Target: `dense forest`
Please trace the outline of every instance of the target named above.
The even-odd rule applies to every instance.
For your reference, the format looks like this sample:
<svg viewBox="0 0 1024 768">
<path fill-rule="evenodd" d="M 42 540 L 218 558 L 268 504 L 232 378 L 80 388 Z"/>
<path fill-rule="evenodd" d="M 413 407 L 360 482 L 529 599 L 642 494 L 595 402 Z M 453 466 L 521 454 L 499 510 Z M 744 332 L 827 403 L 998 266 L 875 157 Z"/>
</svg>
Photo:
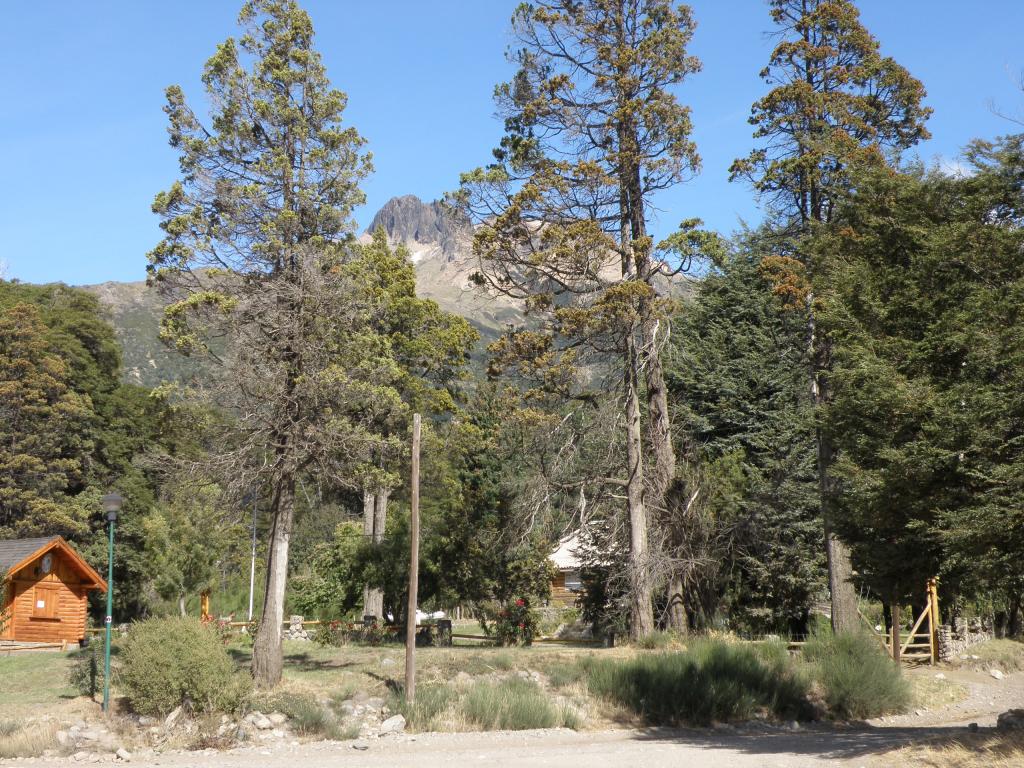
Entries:
<svg viewBox="0 0 1024 768">
<path fill-rule="evenodd" d="M 679 229 L 659 243 L 649 232 L 656 196 L 701 171 L 683 82 L 702 65 L 688 50 L 697 19 L 675 0 L 536 0 L 513 13 L 512 78 L 494 89 L 504 135 L 478 169 L 454 169 L 444 214 L 469 227 L 476 291 L 519 308 L 518 320 L 482 342 L 477 326 L 420 294 L 410 251 L 381 230 L 357 238 L 352 215 L 373 162 L 316 50 L 311 20 L 294 0 L 249 0 L 240 11 L 241 35 L 221 44 L 204 67 L 202 103 L 170 86 L 165 111 L 181 174 L 152 204 L 165 236 L 148 255 L 149 290 L 160 296 L 159 336 L 170 352 L 196 361 L 155 388 L 126 382 L 115 327 L 94 294 L 73 287 L 0 282 L 0 539 L 62 534 L 98 569 L 107 563 L 101 494 L 115 487 L 126 499 L 117 537 L 115 611 L 118 620 L 197 610 L 198 593 L 212 589 L 216 611 L 246 615 L 250 547 L 259 554 L 254 676 L 267 685 L 281 677 L 281 621 L 290 612 L 323 618 L 404 616 L 409 548 L 409 441 L 413 413 L 424 417 L 419 603 L 423 608 L 467 608 L 486 621 L 518 601 L 539 607 L 549 596 L 552 551 L 567 535 L 578 535 L 584 564 L 579 607 L 586 619 L 638 639 L 658 629 L 803 635 L 824 615 L 839 632 L 859 626 L 858 604 L 917 604 L 929 577 L 941 579 L 944 612 L 992 617 L 1004 633 L 1021 634 L 1024 584 L 1024 133 L 978 139 L 962 150 L 965 170 L 954 175 L 918 160 L 911 150 L 928 135 L 925 85 L 882 51 L 850 0 L 770 0 L 767 19 L 777 40 L 762 73 L 766 93 L 751 108 L 752 144 L 737 148 L 731 175 L 763 205 L 763 223 L 731 234 L 705 230 L 697 211 L 671 211 Z"/>
</svg>

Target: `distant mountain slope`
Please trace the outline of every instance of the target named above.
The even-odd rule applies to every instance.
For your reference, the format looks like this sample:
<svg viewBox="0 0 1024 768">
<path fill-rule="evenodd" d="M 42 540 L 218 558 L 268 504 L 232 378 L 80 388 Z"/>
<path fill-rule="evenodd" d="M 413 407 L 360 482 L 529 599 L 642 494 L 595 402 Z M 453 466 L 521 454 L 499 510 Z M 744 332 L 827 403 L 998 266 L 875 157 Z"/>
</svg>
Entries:
<svg viewBox="0 0 1024 768">
<path fill-rule="evenodd" d="M 417 290 L 421 297 L 434 299 L 444 310 L 464 316 L 482 335 L 474 358 L 478 363 L 484 357 L 484 348 L 511 324 L 521 324 L 523 315 L 516 303 L 503 295 L 488 292 L 470 282 L 470 277 L 479 267 L 471 251 L 472 225 L 468 220 L 448 210 L 439 202 L 425 203 L 412 194 L 390 199 L 377 213 L 361 239 L 369 239 L 371 232 L 383 228 L 392 244 L 403 243 L 408 249 L 417 272 Z M 165 347 L 158 338 L 163 303 L 161 297 L 143 282 L 110 282 L 82 287 L 96 294 L 108 312 L 123 346 L 126 380 L 151 387 L 166 381 L 186 381 L 200 371 L 198 364 Z M 671 291 L 681 295 L 689 295 L 692 284 L 689 280 L 672 280 Z"/>
</svg>

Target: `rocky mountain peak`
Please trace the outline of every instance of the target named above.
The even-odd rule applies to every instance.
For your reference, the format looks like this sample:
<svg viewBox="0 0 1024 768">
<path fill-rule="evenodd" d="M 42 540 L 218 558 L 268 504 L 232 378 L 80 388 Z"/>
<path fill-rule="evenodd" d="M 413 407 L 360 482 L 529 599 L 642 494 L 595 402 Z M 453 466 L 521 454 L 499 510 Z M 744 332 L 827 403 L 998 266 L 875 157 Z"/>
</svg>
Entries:
<svg viewBox="0 0 1024 768">
<path fill-rule="evenodd" d="M 453 259 L 460 251 L 464 251 L 472 234 L 472 227 L 468 218 L 448 208 L 438 200 L 427 204 L 414 195 L 403 195 L 389 200 L 375 215 L 367 231 L 371 233 L 382 227 L 391 242 L 416 243 L 439 248 L 447 260 Z"/>
</svg>

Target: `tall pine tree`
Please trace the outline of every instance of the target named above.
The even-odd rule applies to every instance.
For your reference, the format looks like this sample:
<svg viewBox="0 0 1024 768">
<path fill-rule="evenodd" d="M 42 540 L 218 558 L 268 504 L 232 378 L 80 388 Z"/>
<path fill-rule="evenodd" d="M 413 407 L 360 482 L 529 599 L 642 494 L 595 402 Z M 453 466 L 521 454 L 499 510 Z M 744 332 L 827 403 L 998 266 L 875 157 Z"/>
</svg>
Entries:
<svg viewBox="0 0 1024 768">
<path fill-rule="evenodd" d="M 796 293 L 791 297 L 805 314 L 811 392 L 818 408 L 829 402 L 828 377 L 831 343 L 817 328 L 815 296 L 829 287 L 824 283 L 826 271 L 798 241 L 816 226 L 830 222 L 836 201 L 850 185 L 851 174 L 861 169 L 887 165 L 904 150 L 929 136 L 924 124 L 931 111 L 921 105 L 925 94 L 923 85 L 892 59 L 881 55 L 878 42 L 862 24 L 853 0 L 770 0 L 770 12 L 780 38 L 761 77 L 773 88 L 753 106 L 750 121 L 756 128 L 754 136 L 765 144 L 731 166 L 731 178 L 749 180 L 790 235 L 789 241 L 780 243 L 773 264 L 779 283 Z M 856 599 L 847 547 L 834 532 L 830 507 L 829 469 L 835 456 L 827 435 L 819 432 L 817 440 L 819 487 L 829 566 L 833 626 L 837 630 L 850 630 L 856 623 Z"/>
</svg>

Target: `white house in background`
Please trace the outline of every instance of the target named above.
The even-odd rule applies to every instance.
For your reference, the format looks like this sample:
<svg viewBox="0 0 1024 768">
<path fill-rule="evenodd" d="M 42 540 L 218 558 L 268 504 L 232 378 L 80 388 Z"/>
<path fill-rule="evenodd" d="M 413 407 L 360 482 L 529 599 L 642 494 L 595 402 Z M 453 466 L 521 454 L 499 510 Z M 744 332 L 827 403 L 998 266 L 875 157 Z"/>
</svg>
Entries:
<svg viewBox="0 0 1024 768">
<path fill-rule="evenodd" d="M 580 542 L 578 533 L 574 533 L 561 540 L 556 549 L 547 559 L 558 569 L 557 575 L 552 579 L 550 587 L 550 603 L 558 605 L 573 605 L 578 594 L 582 589 L 580 574 L 581 563 L 577 553 Z"/>
</svg>

